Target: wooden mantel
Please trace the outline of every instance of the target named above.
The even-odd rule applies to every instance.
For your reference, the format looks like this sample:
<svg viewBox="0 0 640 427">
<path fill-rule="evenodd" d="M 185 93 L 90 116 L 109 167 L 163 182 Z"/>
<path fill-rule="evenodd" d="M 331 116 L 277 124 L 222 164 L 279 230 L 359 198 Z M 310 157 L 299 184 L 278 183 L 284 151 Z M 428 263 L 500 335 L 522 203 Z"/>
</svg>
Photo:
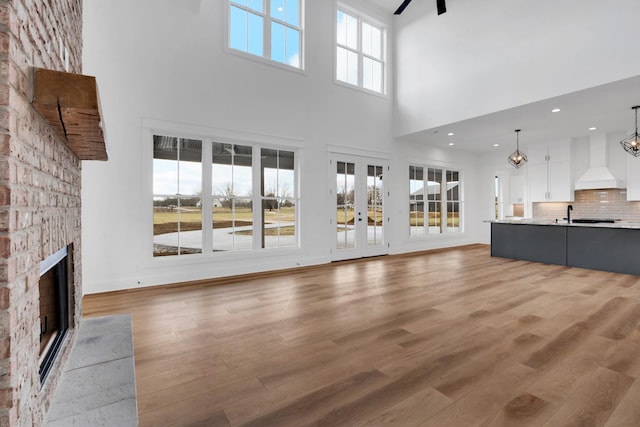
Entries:
<svg viewBox="0 0 640 427">
<path fill-rule="evenodd" d="M 36 110 L 40 112 L 58 134 L 81 160 L 108 160 L 108 155 L 101 120 L 100 104 L 95 77 L 38 68 L 33 68 L 33 74 L 34 88 L 32 104 Z"/>
</svg>

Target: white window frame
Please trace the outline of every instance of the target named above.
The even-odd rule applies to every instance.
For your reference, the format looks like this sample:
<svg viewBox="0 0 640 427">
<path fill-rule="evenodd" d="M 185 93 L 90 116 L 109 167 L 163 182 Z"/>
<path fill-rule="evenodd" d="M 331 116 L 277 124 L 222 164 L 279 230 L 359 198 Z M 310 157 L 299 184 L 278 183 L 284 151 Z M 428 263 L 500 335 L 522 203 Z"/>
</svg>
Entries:
<svg viewBox="0 0 640 427">
<path fill-rule="evenodd" d="M 420 235 L 411 235 L 411 220 L 409 220 L 408 226 L 409 238 L 412 240 L 420 240 L 437 238 L 439 236 L 457 236 L 464 233 L 465 220 L 464 209 L 464 183 L 463 172 L 461 168 L 426 163 L 409 163 L 407 167 L 407 207 L 411 205 L 410 183 L 411 179 L 409 172 L 410 167 L 423 168 L 423 197 L 422 202 L 424 205 L 424 232 Z M 435 169 L 441 171 L 443 180 L 441 187 L 440 213 L 441 215 L 441 229 L 440 233 L 428 233 L 428 205 L 429 201 L 427 195 L 428 169 Z M 448 217 L 447 202 L 448 204 L 446 185 L 447 180 L 446 176 L 447 172 L 457 172 L 459 181 L 458 187 L 459 199 L 451 201 L 459 203 L 459 226 L 457 231 L 449 231 L 447 225 Z"/>
<path fill-rule="evenodd" d="M 303 155 L 303 144 L 301 140 L 292 138 L 248 133 L 229 130 L 150 119 L 144 119 L 143 124 L 143 155 L 147 166 L 142 169 L 147 195 L 143 204 L 143 216 L 148 239 L 145 251 L 149 265 L 177 265 L 197 263 L 212 260 L 226 260 L 258 257 L 301 252 L 301 228 L 300 224 L 302 200 L 300 190 L 300 167 Z M 164 256 L 158 257 L 153 254 L 153 135 L 163 135 L 172 137 L 202 140 L 203 159 L 211 159 L 213 142 L 221 142 L 253 146 L 254 161 L 260 161 L 260 149 L 265 148 L 279 150 L 294 151 L 294 173 L 295 191 L 291 199 L 295 199 L 296 206 L 295 215 L 296 232 L 295 237 L 295 247 L 261 248 L 262 238 L 262 228 L 254 229 L 254 241 L 252 250 L 209 252 L 213 245 L 212 234 L 203 229 L 203 253 Z M 260 224 L 262 214 L 260 209 L 253 209 L 253 224 Z M 202 194 L 212 194 L 211 182 L 204 179 Z M 211 173 L 212 163 L 207 161 L 202 164 L 203 175 Z M 211 222 L 211 213 L 203 208 L 203 224 Z M 256 205 L 262 206 L 263 196 L 258 194 L 254 196 L 259 200 Z M 253 175 L 254 185 L 261 177 Z"/>
<path fill-rule="evenodd" d="M 334 12 L 334 65 L 333 70 L 335 84 L 342 85 L 351 88 L 356 88 L 367 93 L 376 95 L 386 97 L 387 93 L 387 30 L 385 25 L 381 22 L 341 2 L 337 2 Z M 358 57 L 357 84 L 353 84 L 343 80 L 338 79 L 337 63 L 338 47 L 356 53 Z M 338 44 L 338 30 L 337 15 L 339 11 L 347 14 L 357 19 L 357 51 L 345 45 Z M 380 30 L 381 34 L 381 59 L 379 60 L 363 53 L 362 42 L 362 25 L 364 22 Z M 363 63 L 365 57 L 377 62 L 381 62 L 381 90 L 380 92 L 363 87 Z"/>
<path fill-rule="evenodd" d="M 305 18 L 304 6 L 305 0 L 300 0 L 299 9 L 299 27 L 295 27 L 290 24 L 270 16 L 270 12 L 271 0 L 263 0 L 263 12 L 258 12 L 246 6 L 237 3 L 232 0 L 226 0 L 226 6 L 225 29 L 225 43 L 224 50 L 229 53 L 266 64 L 290 71 L 299 72 L 304 72 L 305 68 L 305 47 L 304 16 Z M 259 56 L 245 51 L 230 47 L 231 15 L 231 6 L 259 16 L 263 19 L 263 55 Z M 300 34 L 299 47 L 300 45 L 299 60 L 299 67 L 271 59 L 271 23 L 273 22 L 280 24 L 286 27 L 298 30 Z"/>
</svg>

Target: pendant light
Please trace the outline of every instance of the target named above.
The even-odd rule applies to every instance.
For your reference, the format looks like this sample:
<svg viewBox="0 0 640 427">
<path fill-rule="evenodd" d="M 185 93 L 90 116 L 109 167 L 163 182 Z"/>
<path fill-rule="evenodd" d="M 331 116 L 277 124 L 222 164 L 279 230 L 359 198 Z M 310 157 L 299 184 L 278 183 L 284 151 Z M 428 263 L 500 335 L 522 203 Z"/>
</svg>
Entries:
<svg viewBox="0 0 640 427">
<path fill-rule="evenodd" d="M 520 129 L 516 129 L 515 132 L 516 132 L 517 146 L 516 151 L 509 156 L 508 159 L 509 163 L 517 169 L 524 165 L 527 161 L 527 158 L 525 154 L 519 150 L 519 135 Z"/>
<path fill-rule="evenodd" d="M 640 106 L 635 106 L 631 108 L 635 111 L 635 133 L 620 141 L 621 146 L 630 154 L 636 157 L 640 156 L 640 136 L 638 132 L 638 110 Z"/>
</svg>

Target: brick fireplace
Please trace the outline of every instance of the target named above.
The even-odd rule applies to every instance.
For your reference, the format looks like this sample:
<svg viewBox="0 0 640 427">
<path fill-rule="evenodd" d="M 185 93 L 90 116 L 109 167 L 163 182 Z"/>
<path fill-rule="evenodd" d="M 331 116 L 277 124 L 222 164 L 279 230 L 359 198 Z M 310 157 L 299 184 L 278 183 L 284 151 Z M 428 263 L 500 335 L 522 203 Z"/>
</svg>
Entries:
<svg viewBox="0 0 640 427">
<path fill-rule="evenodd" d="M 81 315 L 81 202 L 81 161 L 49 123 L 31 104 L 33 93 L 33 67 L 81 73 L 82 25 L 82 0 L 10 0 L 0 2 L 0 426 L 37 426 L 41 425 L 75 337 L 75 327 Z M 67 246 L 73 248 L 72 264 L 69 270 L 72 300 L 68 332 L 45 380 L 41 382 L 39 367 L 41 325 L 40 310 L 40 262 Z"/>
</svg>

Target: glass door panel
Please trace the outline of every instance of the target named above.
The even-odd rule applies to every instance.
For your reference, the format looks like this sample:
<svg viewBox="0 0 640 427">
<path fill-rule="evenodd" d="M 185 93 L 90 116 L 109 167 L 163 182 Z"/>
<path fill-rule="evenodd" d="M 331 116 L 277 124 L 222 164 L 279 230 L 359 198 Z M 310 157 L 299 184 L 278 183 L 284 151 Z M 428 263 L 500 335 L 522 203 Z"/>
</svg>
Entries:
<svg viewBox="0 0 640 427">
<path fill-rule="evenodd" d="M 367 167 L 367 193 L 368 197 L 367 216 L 367 246 L 380 246 L 384 243 L 383 238 L 384 223 L 383 218 L 383 173 L 383 167 L 378 165 L 373 165 L 369 164 Z"/>
<path fill-rule="evenodd" d="M 331 222 L 336 234 L 336 244 L 332 252 L 334 260 L 356 258 L 379 255 L 387 253 L 387 245 L 384 238 L 384 224 L 386 220 L 384 213 L 384 200 L 386 195 L 383 184 L 384 173 L 389 171 L 385 162 L 362 157 L 334 154 L 331 159 L 330 163 L 333 191 L 333 201 L 335 205 L 335 220 Z"/>
<path fill-rule="evenodd" d="M 356 247 L 355 240 L 355 201 L 356 197 L 355 178 L 355 163 L 338 161 L 336 171 L 336 215 L 337 237 L 337 249 L 351 249 Z"/>
</svg>

